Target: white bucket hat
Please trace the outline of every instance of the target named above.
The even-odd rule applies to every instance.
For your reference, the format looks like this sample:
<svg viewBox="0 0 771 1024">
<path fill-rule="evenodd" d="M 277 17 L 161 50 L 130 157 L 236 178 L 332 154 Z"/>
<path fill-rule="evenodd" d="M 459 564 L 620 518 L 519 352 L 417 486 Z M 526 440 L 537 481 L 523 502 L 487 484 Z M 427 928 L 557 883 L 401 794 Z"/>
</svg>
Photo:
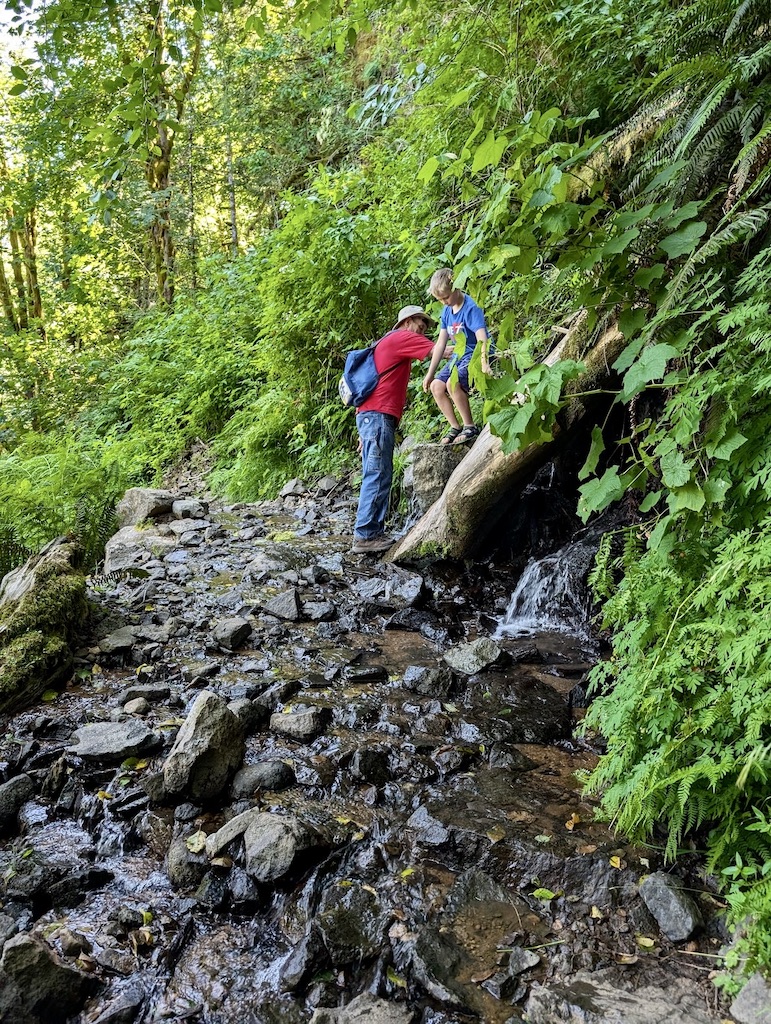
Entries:
<svg viewBox="0 0 771 1024">
<path fill-rule="evenodd" d="M 415 305 L 407 305 L 400 309 L 396 323 L 392 329 L 394 330 L 398 328 L 402 322 L 412 317 L 419 316 L 425 320 L 430 327 L 436 327 L 436 322 L 422 307 Z"/>
</svg>

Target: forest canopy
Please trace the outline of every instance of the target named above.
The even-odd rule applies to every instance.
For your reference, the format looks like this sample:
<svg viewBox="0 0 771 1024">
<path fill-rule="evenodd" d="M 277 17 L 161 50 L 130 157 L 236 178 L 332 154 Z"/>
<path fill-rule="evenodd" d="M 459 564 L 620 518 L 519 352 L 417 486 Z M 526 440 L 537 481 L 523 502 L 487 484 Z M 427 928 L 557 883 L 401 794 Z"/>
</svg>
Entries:
<svg viewBox="0 0 771 1024">
<path fill-rule="evenodd" d="M 615 324 L 627 343 L 616 364 L 607 420 L 595 424 L 580 478 L 579 514 L 586 520 L 623 498 L 633 508 L 633 525 L 604 539 L 592 577 L 604 628 L 613 632 L 613 655 L 598 667 L 588 725 L 607 737 L 607 752 L 588 784 L 619 829 L 635 838 L 664 842 L 670 858 L 698 842 L 727 892 L 734 920 L 754 920 L 731 957 L 771 971 L 770 653 L 771 487 L 771 246 L 771 7 L 761 0 L 484 0 L 480 3 L 254 3 L 235 0 L 9 3 L 5 5 L 0 117 L 0 529 L 5 566 L 62 530 L 92 530 L 125 485 L 153 481 L 194 445 L 207 446 L 214 489 L 240 499 L 270 494 L 290 475 L 312 476 L 352 465 L 352 418 L 337 402 L 335 385 L 346 350 L 379 337 L 403 302 L 424 301 L 431 271 L 446 264 L 487 311 L 501 354 L 496 378 L 476 374 L 485 417 L 508 451 L 548 437 L 570 398 L 581 359 L 543 366 L 555 332 L 583 310 L 586 347 Z M 431 432 L 431 410 L 416 392 L 408 427 L 423 438 Z"/>
</svg>

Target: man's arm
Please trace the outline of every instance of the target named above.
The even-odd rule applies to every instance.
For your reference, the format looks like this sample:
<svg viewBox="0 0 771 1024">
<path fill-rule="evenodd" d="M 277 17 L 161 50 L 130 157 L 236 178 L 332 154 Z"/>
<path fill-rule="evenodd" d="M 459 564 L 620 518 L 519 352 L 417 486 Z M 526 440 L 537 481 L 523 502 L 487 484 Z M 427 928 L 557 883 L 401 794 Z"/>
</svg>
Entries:
<svg viewBox="0 0 771 1024">
<path fill-rule="evenodd" d="M 424 393 L 428 391 L 438 369 L 439 365 L 444 357 L 447 346 L 448 334 L 445 328 L 441 329 L 437 340 L 432 350 L 429 368 L 423 380 L 423 387 Z"/>
</svg>

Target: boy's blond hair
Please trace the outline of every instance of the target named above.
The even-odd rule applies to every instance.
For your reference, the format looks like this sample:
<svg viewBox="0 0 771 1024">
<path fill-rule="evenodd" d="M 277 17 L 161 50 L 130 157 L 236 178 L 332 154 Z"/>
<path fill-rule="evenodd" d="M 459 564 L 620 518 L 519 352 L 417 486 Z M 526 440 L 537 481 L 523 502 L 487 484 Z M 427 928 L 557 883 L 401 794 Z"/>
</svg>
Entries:
<svg viewBox="0 0 771 1024">
<path fill-rule="evenodd" d="M 443 301 L 448 299 L 455 293 L 460 291 L 454 287 L 453 273 L 451 269 L 447 268 L 441 268 L 432 275 L 429 286 L 429 294 L 436 299 Z"/>
</svg>

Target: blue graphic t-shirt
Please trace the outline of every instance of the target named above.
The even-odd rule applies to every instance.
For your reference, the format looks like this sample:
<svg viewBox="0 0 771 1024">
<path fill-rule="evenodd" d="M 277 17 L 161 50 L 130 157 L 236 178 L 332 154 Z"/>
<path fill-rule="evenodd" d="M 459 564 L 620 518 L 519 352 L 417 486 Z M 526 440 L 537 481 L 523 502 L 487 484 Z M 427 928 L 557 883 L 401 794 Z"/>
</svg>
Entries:
<svg viewBox="0 0 771 1024">
<path fill-rule="evenodd" d="M 457 336 L 461 333 L 465 336 L 465 349 L 462 357 L 456 353 L 453 357 L 453 362 L 465 364 L 469 362 L 477 345 L 476 332 L 482 328 L 487 329 L 483 311 L 469 295 L 465 294 L 462 307 L 455 313 L 451 306 L 445 306 L 441 314 L 440 327 L 448 332 L 450 344 L 456 344 L 458 340 Z"/>
</svg>

